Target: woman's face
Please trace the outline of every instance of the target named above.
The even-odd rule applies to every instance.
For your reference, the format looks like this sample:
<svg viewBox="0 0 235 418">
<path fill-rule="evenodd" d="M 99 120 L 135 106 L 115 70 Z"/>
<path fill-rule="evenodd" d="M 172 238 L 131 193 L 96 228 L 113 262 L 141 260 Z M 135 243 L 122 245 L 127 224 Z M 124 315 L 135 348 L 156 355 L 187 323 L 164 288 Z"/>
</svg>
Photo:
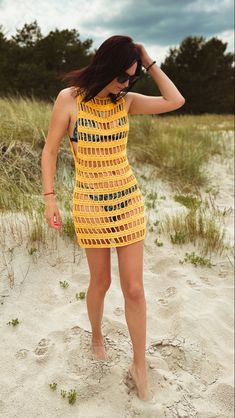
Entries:
<svg viewBox="0 0 235 418">
<path fill-rule="evenodd" d="M 120 91 L 129 86 L 129 80 L 126 81 L 122 83 L 119 82 L 117 78 L 116 78 L 106 86 L 100 93 L 100 97 L 105 96 L 110 94 L 108 93 L 119 94 L 120 92 Z M 125 71 L 125 74 L 132 76 L 136 74 L 135 73 L 137 68 L 137 62 L 134 63 L 134 64 Z M 119 74 L 122 75 L 124 74 Z"/>
</svg>

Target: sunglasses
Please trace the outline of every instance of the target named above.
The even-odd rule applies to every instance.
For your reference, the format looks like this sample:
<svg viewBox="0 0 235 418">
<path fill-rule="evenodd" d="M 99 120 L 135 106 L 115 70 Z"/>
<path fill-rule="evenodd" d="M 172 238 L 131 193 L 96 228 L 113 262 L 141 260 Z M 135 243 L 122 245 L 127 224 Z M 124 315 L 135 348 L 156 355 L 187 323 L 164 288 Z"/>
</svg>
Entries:
<svg viewBox="0 0 235 418">
<path fill-rule="evenodd" d="M 138 80 L 139 76 L 135 75 L 130 75 L 126 73 L 122 74 L 118 76 L 117 77 L 117 81 L 121 84 L 127 81 L 127 80 L 131 83 L 132 83 Z"/>
</svg>

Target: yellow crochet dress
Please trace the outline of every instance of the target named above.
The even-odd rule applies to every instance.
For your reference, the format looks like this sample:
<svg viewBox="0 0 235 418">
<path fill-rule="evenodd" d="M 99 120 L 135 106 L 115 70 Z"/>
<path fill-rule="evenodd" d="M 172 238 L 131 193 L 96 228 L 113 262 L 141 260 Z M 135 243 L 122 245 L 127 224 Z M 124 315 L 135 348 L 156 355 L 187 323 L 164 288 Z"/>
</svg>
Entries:
<svg viewBox="0 0 235 418">
<path fill-rule="evenodd" d="M 129 163 L 126 152 L 129 128 L 129 124 L 124 97 L 121 98 L 114 104 L 109 97 L 101 98 L 96 97 L 86 102 L 82 102 L 83 94 L 78 94 L 76 98 L 77 102 L 77 118 L 73 136 L 69 141 L 74 158 L 76 175 L 73 196 L 73 220 L 78 243 L 81 248 L 106 248 L 124 246 L 144 239 L 146 234 L 146 223 L 144 201 L 135 176 Z"/>
</svg>

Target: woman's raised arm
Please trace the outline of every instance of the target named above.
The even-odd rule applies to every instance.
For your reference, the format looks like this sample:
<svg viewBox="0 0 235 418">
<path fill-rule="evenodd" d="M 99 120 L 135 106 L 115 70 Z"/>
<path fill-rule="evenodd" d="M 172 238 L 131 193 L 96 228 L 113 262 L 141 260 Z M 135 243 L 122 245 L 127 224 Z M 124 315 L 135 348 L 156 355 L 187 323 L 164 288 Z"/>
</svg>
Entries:
<svg viewBox="0 0 235 418">
<path fill-rule="evenodd" d="M 155 64 L 150 67 L 149 72 L 159 89 L 163 96 L 150 96 L 139 94 L 140 93 L 128 92 L 127 94 L 130 101 L 129 113 L 134 114 L 155 114 L 173 111 L 174 110 L 182 106 L 185 102 L 184 98 L 174 84 L 164 72 Z M 140 53 L 140 56 L 142 64 L 146 69 L 154 62 L 148 54 L 143 45 L 139 44 L 136 44 Z"/>
</svg>

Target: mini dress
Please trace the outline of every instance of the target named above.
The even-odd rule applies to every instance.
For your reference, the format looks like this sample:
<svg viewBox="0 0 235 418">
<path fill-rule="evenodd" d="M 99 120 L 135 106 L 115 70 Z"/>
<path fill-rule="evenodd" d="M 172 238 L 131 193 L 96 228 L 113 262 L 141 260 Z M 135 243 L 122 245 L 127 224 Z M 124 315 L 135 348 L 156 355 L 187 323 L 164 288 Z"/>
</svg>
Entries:
<svg viewBox="0 0 235 418">
<path fill-rule="evenodd" d="M 146 220 L 144 200 L 137 181 L 127 157 L 127 147 L 129 127 L 129 121 L 124 98 L 122 97 L 114 104 L 109 96 L 102 98 L 95 97 L 84 103 L 82 94 L 77 94 L 76 100 L 77 104 L 77 118 L 73 134 L 69 139 L 75 165 L 75 181 L 73 193 L 73 221 L 78 244 L 82 248 L 108 248 L 128 245 L 144 239 L 146 235 Z"/>
</svg>

